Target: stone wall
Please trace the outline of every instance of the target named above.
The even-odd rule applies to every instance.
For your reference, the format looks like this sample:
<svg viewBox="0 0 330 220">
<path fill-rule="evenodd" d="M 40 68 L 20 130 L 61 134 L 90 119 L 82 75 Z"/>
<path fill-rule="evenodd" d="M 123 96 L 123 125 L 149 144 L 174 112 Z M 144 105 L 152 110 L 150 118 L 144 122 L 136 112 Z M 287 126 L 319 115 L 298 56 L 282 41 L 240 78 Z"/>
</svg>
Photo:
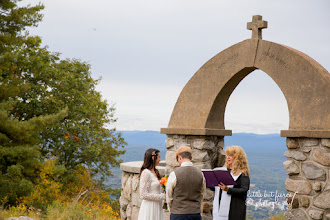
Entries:
<svg viewBox="0 0 330 220">
<path fill-rule="evenodd" d="M 283 154 L 289 159 L 283 163 L 287 173 L 289 176 L 285 182 L 285 188 L 293 195 L 296 191 L 297 193 L 294 198 L 292 210 L 285 212 L 284 219 L 291 220 L 318 219 L 330 220 L 330 139 L 312 138 L 287 138 L 287 146 L 288 150 Z"/>
</svg>

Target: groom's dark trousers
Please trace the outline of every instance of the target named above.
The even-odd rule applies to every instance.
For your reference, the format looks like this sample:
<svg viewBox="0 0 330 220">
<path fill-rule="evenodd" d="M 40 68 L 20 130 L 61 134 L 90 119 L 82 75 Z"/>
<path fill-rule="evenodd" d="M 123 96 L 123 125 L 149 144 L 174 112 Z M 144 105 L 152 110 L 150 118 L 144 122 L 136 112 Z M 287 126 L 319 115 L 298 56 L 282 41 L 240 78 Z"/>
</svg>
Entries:
<svg viewBox="0 0 330 220">
<path fill-rule="evenodd" d="M 200 214 L 199 213 L 197 214 L 170 214 L 170 220 L 200 220 L 202 219 Z"/>
</svg>

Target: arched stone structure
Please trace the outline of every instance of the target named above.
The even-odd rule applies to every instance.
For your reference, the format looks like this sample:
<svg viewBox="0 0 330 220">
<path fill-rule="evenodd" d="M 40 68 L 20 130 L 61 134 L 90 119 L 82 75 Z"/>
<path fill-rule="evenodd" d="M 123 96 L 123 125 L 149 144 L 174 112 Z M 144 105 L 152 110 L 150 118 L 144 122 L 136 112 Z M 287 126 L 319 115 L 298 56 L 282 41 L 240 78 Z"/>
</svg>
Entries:
<svg viewBox="0 0 330 220">
<path fill-rule="evenodd" d="M 230 135 L 231 132 L 225 130 L 224 121 L 224 115 L 227 102 L 231 94 L 241 80 L 254 70 L 259 69 L 268 74 L 277 84 L 285 96 L 288 105 L 290 122 L 288 131 L 282 131 L 283 136 L 297 137 L 301 136 L 310 137 L 330 137 L 330 74 L 318 63 L 306 55 L 289 47 L 259 39 L 248 39 L 232 46 L 216 55 L 201 67 L 189 81 L 181 92 L 174 109 L 169 123 L 168 128 L 161 129 L 163 133 L 170 134 L 217 135 Z"/>
<path fill-rule="evenodd" d="M 297 192 L 294 209 L 285 213 L 285 219 L 330 219 L 330 73 L 311 58 L 301 52 L 286 46 L 267 41 L 261 39 L 261 28 L 267 27 L 267 23 L 261 20 L 261 16 L 253 16 L 253 22 L 248 24 L 248 28 L 253 30 L 252 39 L 245 40 L 232 46 L 216 55 L 202 66 L 189 81 L 182 91 L 173 110 L 168 127 L 160 130 L 167 135 L 165 146 L 168 150 L 166 156 L 166 173 L 172 171 L 178 164 L 175 159 L 175 150 L 184 144 L 192 148 L 194 165 L 203 168 L 210 168 L 223 165 L 224 161 L 224 136 L 231 135 L 231 130 L 225 130 L 224 115 L 227 102 L 231 94 L 241 80 L 254 70 L 260 69 L 270 76 L 277 84 L 285 96 L 289 111 L 289 130 L 281 131 L 281 136 L 287 137 L 287 150 L 284 155 L 289 159 L 283 164 L 289 176 L 285 183 L 286 189 L 292 193 Z M 211 203 L 213 194 L 209 191 L 205 195 L 205 201 Z M 211 213 L 204 213 L 202 219 L 212 219 Z"/>
</svg>

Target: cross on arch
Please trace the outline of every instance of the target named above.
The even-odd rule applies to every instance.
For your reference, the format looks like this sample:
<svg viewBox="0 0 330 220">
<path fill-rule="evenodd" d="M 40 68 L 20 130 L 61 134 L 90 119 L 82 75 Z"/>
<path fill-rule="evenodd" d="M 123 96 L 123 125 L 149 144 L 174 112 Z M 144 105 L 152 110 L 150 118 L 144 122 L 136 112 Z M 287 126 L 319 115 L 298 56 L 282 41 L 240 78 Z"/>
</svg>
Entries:
<svg viewBox="0 0 330 220">
<path fill-rule="evenodd" d="M 252 39 L 262 39 L 262 30 L 263 28 L 267 28 L 268 24 L 267 21 L 263 21 L 261 15 L 254 15 L 252 18 L 252 22 L 248 22 L 247 24 L 247 28 L 248 30 L 252 30 Z"/>
</svg>

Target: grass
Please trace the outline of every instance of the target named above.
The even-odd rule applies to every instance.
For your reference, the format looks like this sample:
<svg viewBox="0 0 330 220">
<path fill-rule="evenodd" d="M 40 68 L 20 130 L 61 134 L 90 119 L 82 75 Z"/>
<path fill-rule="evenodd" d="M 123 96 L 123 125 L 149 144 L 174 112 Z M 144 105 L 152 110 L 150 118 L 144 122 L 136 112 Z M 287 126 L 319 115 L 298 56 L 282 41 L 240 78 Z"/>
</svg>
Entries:
<svg viewBox="0 0 330 220">
<path fill-rule="evenodd" d="M 79 203 L 74 202 L 69 204 L 65 204 L 58 202 L 60 201 L 56 201 L 51 204 L 53 205 L 48 206 L 46 211 L 44 212 L 32 208 L 28 208 L 23 205 L 15 207 L 11 207 L 7 209 L 0 209 L 0 220 L 6 219 L 11 217 L 15 217 L 26 216 L 38 220 L 89 220 L 96 219 L 100 220 L 111 219 L 115 220 L 115 219 L 119 220 L 120 218 L 117 213 L 114 212 L 110 206 L 106 206 L 98 207 L 97 206 L 91 207 L 87 207 Z"/>
</svg>

